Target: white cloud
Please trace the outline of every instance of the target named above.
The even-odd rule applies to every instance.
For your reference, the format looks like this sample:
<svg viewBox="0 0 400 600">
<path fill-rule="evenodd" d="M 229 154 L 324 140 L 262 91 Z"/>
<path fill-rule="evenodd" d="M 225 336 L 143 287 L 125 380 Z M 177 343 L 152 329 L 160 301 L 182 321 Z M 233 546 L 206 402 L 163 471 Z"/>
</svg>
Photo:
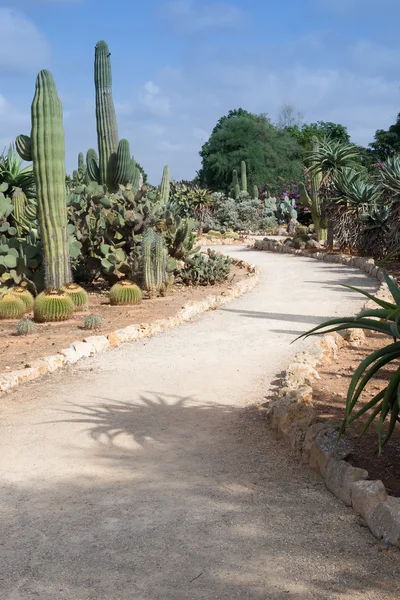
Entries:
<svg viewBox="0 0 400 600">
<path fill-rule="evenodd" d="M 33 23 L 26 18 L 23 14 L 8 8 L 0 8 L 0 21 L 1 25 L 0 46 L 0 67 L 3 72 L 22 73 L 40 69 L 47 67 L 50 59 L 50 51 L 47 43 L 44 37 Z"/>
<path fill-rule="evenodd" d="M 398 0 L 314 0 L 315 5 L 320 8 L 339 14 L 348 14 L 357 12 L 360 18 L 364 16 L 366 12 L 377 11 L 381 12 L 398 6 Z"/>
<path fill-rule="evenodd" d="M 193 0 L 174 0 L 164 3 L 161 12 L 162 16 L 166 17 L 174 27 L 184 32 L 192 32 L 220 28 L 228 28 L 237 27 L 243 24 L 246 20 L 246 14 L 238 7 L 232 4 L 221 2 L 211 2 L 207 3 Z"/>
<path fill-rule="evenodd" d="M 4 148 L 14 141 L 17 135 L 21 133 L 30 135 L 30 116 L 29 112 L 24 113 L 17 108 L 0 93 L 0 155 Z"/>
<path fill-rule="evenodd" d="M 166 116 L 170 114 L 171 108 L 171 104 L 169 98 L 161 93 L 161 88 L 152 81 L 147 81 L 139 94 L 139 102 L 146 111 L 157 116 Z"/>
</svg>

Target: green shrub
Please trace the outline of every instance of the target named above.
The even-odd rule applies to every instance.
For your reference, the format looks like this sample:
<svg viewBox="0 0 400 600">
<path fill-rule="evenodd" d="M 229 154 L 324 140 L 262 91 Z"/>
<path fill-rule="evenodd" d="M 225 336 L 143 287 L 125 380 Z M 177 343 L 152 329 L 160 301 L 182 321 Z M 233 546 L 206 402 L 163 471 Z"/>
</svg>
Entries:
<svg viewBox="0 0 400 600">
<path fill-rule="evenodd" d="M 208 249 L 206 254 L 198 253 L 186 259 L 184 268 L 179 273 L 184 284 L 194 286 L 203 285 L 213 285 L 227 281 L 230 274 L 232 260 L 219 253 Z"/>
</svg>

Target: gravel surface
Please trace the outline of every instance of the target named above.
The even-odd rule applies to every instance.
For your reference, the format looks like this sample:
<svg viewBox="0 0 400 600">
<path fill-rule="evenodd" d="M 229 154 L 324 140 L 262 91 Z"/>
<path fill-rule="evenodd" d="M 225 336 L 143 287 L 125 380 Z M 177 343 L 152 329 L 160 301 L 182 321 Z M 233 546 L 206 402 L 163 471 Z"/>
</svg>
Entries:
<svg viewBox="0 0 400 600">
<path fill-rule="evenodd" d="M 295 352 L 305 346 L 303 342 L 289 346 L 294 336 L 327 317 L 356 312 L 363 304 L 357 295 L 339 286 L 343 283 L 362 286 L 373 292 L 378 285 L 357 271 L 306 259 L 226 247 L 224 251 L 262 266 L 261 284 L 252 292 L 224 308 L 149 340 L 127 345 L 26 386 L 2 398 L 0 524 L 0 597 L 4 600 L 192 600 L 242 599 L 257 600 L 397 600 L 400 596 L 400 556 L 397 550 L 382 547 L 352 512 L 333 497 L 313 473 L 290 456 L 252 404 L 261 401 Z"/>
</svg>

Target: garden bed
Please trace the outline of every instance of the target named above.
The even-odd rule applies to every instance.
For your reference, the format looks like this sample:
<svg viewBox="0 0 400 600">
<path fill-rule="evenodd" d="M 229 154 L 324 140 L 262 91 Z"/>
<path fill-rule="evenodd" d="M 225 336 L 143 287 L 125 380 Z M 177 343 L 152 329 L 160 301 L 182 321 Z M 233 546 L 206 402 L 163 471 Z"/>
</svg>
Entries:
<svg viewBox="0 0 400 600">
<path fill-rule="evenodd" d="M 87 288 L 89 295 L 89 307 L 87 311 L 75 313 L 73 319 L 59 323 L 51 323 L 37 324 L 35 333 L 26 337 L 14 335 L 17 321 L 0 321 L 0 351 L 1 373 L 29 367 L 31 362 L 46 355 L 55 354 L 60 350 L 67 347 L 73 342 L 91 335 L 107 335 L 111 332 L 134 324 L 149 323 L 175 315 L 185 304 L 200 301 L 210 295 L 222 295 L 236 283 L 246 278 L 248 274 L 248 270 L 232 264 L 230 281 L 221 285 L 198 287 L 192 287 L 176 284 L 168 295 L 151 300 L 144 298 L 142 304 L 138 306 L 110 306 L 108 299 L 108 290 L 101 286 Z M 102 317 L 102 325 L 100 330 L 92 331 L 83 330 L 83 321 L 88 314 L 96 314 Z"/>
<path fill-rule="evenodd" d="M 341 349 L 338 360 L 326 366 L 319 367 L 318 372 L 321 378 L 313 385 L 313 405 L 317 418 L 322 421 L 340 424 L 345 414 L 346 398 L 347 392 L 351 378 L 358 365 L 368 354 L 384 346 L 387 342 L 387 337 L 379 334 L 375 334 L 366 338 L 361 346 L 348 346 Z M 346 435 L 354 440 L 354 450 L 347 460 L 354 466 L 368 470 L 369 478 L 382 480 L 389 494 L 400 498 L 400 430 L 397 428 L 379 457 L 377 449 L 378 444 L 377 421 L 373 423 L 363 437 L 359 440 L 359 434 L 368 417 L 364 416 L 359 419 L 347 430 Z M 382 370 L 380 377 L 375 377 L 369 384 L 359 400 L 360 409 L 365 404 L 386 385 L 390 372 L 394 370 L 395 366 Z"/>
</svg>

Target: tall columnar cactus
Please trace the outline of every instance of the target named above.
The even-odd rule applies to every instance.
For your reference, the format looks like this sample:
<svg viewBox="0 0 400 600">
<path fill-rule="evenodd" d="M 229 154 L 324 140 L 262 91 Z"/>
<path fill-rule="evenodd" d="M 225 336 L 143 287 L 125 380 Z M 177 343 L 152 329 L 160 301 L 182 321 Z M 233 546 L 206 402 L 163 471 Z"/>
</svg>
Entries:
<svg viewBox="0 0 400 600">
<path fill-rule="evenodd" d="M 254 185 L 253 188 L 253 199 L 258 200 L 259 196 L 259 190 L 257 185 Z"/>
<path fill-rule="evenodd" d="M 240 187 L 239 183 L 237 183 L 234 188 L 234 197 L 235 199 L 239 199 L 240 193 Z"/>
<path fill-rule="evenodd" d="M 94 78 L 95 82 L 96 104 L 96 113 L 99 159 L 99 174 L 100 178 L 99 183 L 108 187 L 112 188 L 114 184 L 113 180 L 114 164 L 118 147 L 118 132 L 116 116 L 112 93 L 112 79 L 110 53 L 106 41 L 99 41 L 96 46 L 95 51 Z"/>
<path fill-rule="evenodd" d="M 154 297 L 159 293 L 163 294 L 166 289 L 168 280 L 167 265 L 167 253 L 162 236 L 153 231 L 150 227 L 143 235 L 143 289 L 147 291 L 150 297 Z"/>
<path fill-rule="evenodd" d="M 232 173 L 232 186 L 234 190 L 236 186 L 239 183 L 238 178 L 238 174 L 236 169 L 234 169 Z"/>
<path fill-rule="evenodd" d="M 243 191 L 247 192 L 247 168 L 246 163 L 245 161 L 241 161 L 241 191 Z"/>
<path fill-rule="evenodd" d="M 311 197 L 308 193 L 304 183 L 300 183 L 299 186 L 300 198 L 303 204 L 311 209 L 311 213 L 315 230 L 319 240 L 326 240 L 328 232 L 327 229 L 327 220 L 323 210 L 323 203 L 320 194 L 320 188 L 323 178 L 322 171 L 317 166 L 314 161 L 310 166 Z M 314 153 L 318 149 L 319 139 L 313 136 L 312 143 L 312 152 Z"/>
<path fill-rule="evenodd" d="M 160 188 L 160 202 L 165 205 L 168 201 L 169 200 L 170 188 L 170 172 L 169 167 L 170 166 L 166 165 L 163 170 L 163 174 L 161 183 Z"/>
<path fill-rule="evenodd" d="M 156 293 L 155 281 L 152 256 L 153 258 L 153 250 L 154 238 L 155 234 L 153 228 L 149 228 L 143 233 L 142 246 L 143 276 L 143 289 L 147 291 L 151 297 Z"/>
<path fill-rule="evenodd" d="M 32 123 L 31 139 L 26 136 L 19 136 L 17 146 L 21 153 L 21 158 L 33 160 L 33 168 L 36 187 L 38 210 L 38 218 L 40 227 L 44 258 L 46 283 L 47 288 L 54 289 L 59 289 L 62 285 L 71 281 L 71 272 L 69 254 L 69 246 L 67 228 L 67 220 L 65 156 L 64 133 L 62 119 L 62 106 L 58 96 L 53 77 L 48 71 L 43 70 L 38 75 L 36 82 L 36 90 L 31 109 Z"/>
</svg>

